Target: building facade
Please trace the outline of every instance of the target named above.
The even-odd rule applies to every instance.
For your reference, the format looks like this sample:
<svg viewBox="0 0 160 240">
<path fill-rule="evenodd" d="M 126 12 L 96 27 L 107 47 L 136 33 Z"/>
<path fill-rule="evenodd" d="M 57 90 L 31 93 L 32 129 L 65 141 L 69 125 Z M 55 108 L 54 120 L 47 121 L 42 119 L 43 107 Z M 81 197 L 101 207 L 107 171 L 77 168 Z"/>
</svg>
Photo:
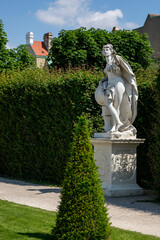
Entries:
<svg viewBox="0 0 160 240">
<path fill-rule="evenodd" d="M 52 35 L 52 33 L 48 33 L 44 34 L 43 41 L 34 41 L 34 37 L 33 32 L 28 32 L 26 35 L 26 44 L 28 48 L 28 52 L 35 58 L 36 66 L 41 68 L 45 68 L 47 65 L 47 61 L 46 59 L 48 55 L 48 53 L 51 47 Z"/>
<path fill-rule="evenodd" d="M 149 39 L 152 49 L 154 50 L 153 57 L 158 58 L 160 58 L 160 15 L 156 14 L 148 14 L 148 15 L 143 26 L 139 28 L 135 29 L 133 30 L 135 30 L 141 34 L 146 33 L 148 34 Z"/>
</svg>

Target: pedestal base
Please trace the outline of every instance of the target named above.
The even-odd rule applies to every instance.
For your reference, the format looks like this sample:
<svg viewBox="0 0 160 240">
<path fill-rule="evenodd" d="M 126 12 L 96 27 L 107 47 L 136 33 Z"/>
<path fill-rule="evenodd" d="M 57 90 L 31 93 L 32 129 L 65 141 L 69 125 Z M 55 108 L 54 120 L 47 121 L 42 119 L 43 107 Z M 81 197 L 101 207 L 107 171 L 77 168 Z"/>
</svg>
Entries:
<svg viewBox="0 0 160 240">
<path fill-rule="evenodd" d="M 102 187 L 106 196 L 113 197 L 131 196 L 142 195 L 143 193 L 143 189 L 139 187 L 136 183 L 136 159 L 137 155 L 136 153 L 136 149 L 139 144 L 144 142 L 144 139 L 138 139 L 132 136 L 131 139 L 125 138 L 124 134 L 122 137 L 115 138 L 118 136 L 110 136 L 110 139 L 108 134 L 107 136 L 103 135 L 103 137 L 99 138 L 92 138 L 91 141 L 94 146 L 94 155 L 96 163 L 99 168 L 99 172 L 102 183 Z M 95 136 L 100 136 L 100 134 L 95 134 Z"/>
<path fill-rule="evenodd" d="M 102 183 L 102 187 L 104 191 L 105 195 L 106 196 L 113 197 L 117 197 L 132 196 L 136 196 L 143 195 L 144 192 L 142 188 L 140 188 L 137 184 L 121 185 L 115 185 L 107 186 L 103 186 L 103 185 Z"/>
</svg>

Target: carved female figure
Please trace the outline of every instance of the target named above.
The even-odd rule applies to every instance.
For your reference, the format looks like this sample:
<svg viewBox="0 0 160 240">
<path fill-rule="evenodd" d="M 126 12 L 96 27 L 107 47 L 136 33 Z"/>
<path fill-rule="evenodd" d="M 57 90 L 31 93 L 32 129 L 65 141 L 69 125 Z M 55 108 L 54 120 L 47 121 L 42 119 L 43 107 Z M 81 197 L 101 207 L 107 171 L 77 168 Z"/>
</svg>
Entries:
<svg viewBox="0 0 160 240">
<path fill-rule="evenodd" d="M 101 80 L 97 89 L 95 93 L 95 98 L 98 103 L 102 106 L 102 114 L 104 118 L 105 126 L 105 132 L 112 131 L 122 131 L 120 132 L 126 131 L 135 130 L 132 124 L 136 118 L 137 112 L 137 106 L 138 94 L 136 80 L 135 76 L 129 64 L 121 57 L 116 54 L 111 44 L 108 44 L 103 47 L 102 53 L 105 57 L 107 62 L 104 72 L 107 76 Z"/>
</svg>

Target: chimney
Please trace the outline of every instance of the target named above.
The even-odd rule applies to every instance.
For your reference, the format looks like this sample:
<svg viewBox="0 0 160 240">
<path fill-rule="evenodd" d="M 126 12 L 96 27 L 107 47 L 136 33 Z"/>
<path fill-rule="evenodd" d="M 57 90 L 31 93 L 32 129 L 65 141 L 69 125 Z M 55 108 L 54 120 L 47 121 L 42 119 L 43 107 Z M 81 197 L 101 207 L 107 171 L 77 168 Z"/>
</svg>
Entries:
<svg viewBox="0 0 160 240">
<path fill-rule="evenodd" d="M 50 50 L 51 46 L 52 36 L 53 36 L 51 32 L 44 34 L 44 37 L 43 37 L 45 45 L 48 51 Z"/>
<path fill-rule="evenodd" d="M 114 28 L 113 26 L 112 32 L 120 31 L 119 30 L 119 28 L 115 26 Z"/>
<path fill-rule="evenodd" d="M 33 39 L 34 37 L 33 32 L 28 32 L 26 35 L 26 44 L 34 45 L 33 44 Z"/>
</svg>

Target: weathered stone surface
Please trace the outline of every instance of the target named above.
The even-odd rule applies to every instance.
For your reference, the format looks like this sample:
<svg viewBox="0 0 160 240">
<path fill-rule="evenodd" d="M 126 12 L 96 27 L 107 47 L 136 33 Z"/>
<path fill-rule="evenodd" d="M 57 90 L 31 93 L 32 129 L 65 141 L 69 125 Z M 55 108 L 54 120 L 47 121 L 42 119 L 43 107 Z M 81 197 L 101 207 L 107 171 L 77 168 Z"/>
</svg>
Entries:
<svg viewBox="0 0 160 240">
<path fill-rule="evenodd" d="M 102 54 L 105 56 L 107 64 L 104 70 L 106 76 L 100 81 L 95 93 L 95 98 L 98 104 L 102 106 L 102 114 L 104 121 L 104 132 L 100 133 L 95 133 L 94 138 L 90 140 L 94 146 L 95 158 L 97 165 L 99 168 L 100 177 L 102 181 L 102 186 L 106 196 L 115 197 L 124 196 L 141 195 L 144 191 L 136 184 L 136 165 L 137 159 L 136 149 L 139 144 L 144 142 L 144 139 L 137 139 L 136 135 L 137 131 L 135 127 L 132 125 L 137 115 L 137 107 L 138 93 L 136 79 L 134 74 L 129 64 L 121 57 L 116 54 L 111 44 L 103 46 Z"/>
<path fill-rule="evenodd" d="M 132 125 L 136 117 L 137 113 L 137 107 L 138 93 L 136 79 L 134 74 L 129 64 L 120 56 L 116 55 L 112 45 L 108 44 L 103 47 L 102 54 L 105 56 L 107 64 L 104 70 L 106 76 L 100 81 L 95 93 L 95 98 L 98 104 L 102 106 L 102 115 L 104 119 L 104 132 L 131 132 L 136 134 L 136 129 Z"/>
<path fill-rule="evenodd" d="M 108 138 L 104 137 L 102 138 L 92 138 L 91 141 L 94 146 L 94 156 L 96 163 L 99 168 L 100 179 L 101 179 L 103 188 L 106 196 L 114 197 L 127 196 L 132 196 L 139 195 L 143 194 L 143 190 L 137 185 L 136 180 L 136 149 L 139 144 L 144 142 L 144 139 L 131 138 L 125 139 Z"/>
</svg>

